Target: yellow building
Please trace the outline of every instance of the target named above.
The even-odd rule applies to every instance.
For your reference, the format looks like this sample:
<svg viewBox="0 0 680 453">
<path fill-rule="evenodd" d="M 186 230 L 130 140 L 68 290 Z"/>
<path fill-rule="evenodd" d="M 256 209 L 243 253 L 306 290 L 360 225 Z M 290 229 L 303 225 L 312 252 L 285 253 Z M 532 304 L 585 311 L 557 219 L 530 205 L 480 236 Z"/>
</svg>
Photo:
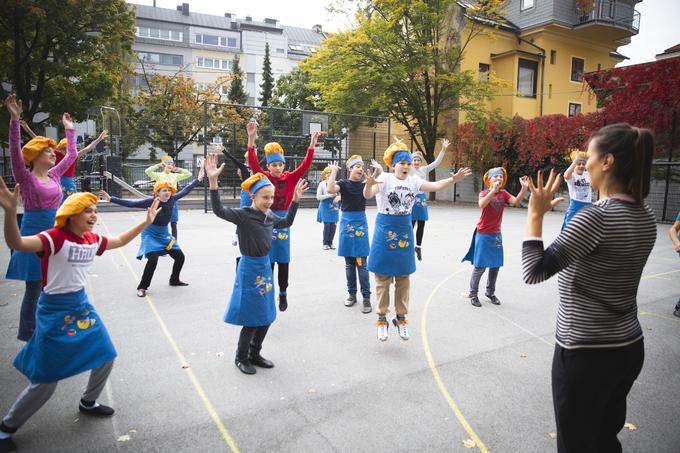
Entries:
<svg viewBox="0 0 680 453">
<path fill-rule="evenodd" d="M 611 68 L 626 58 L 616 52 L 617 48 L 630 42 L 630 37 L 638 33 L 640 16 L 633 6 L 642 0 L 593 0 L 586 2 L 579 0 L 509 0 L 505 8 L 505 22 L 492 25 L 482 25 L 476 20 L 474 27 L 483 26 L 492 32 L 492 37 L 481 34 L 472 39 L 465 53 L 462 69 L 478 71 L 483 78 L 490 72 L 506 84 L 489 104 L 489 110 L 499 109 L 502 115 L 508 117 L 516 115 L 527 118 L 550 114 L 571 115 L 596 111 L 596 99 L 584 88 L 582 73 Z M 470 32 L 469 24 L 463 32 L 463 40 Z M 459 122 L 465 122 L 465 115 L 460 115 Z"/>
</svg>

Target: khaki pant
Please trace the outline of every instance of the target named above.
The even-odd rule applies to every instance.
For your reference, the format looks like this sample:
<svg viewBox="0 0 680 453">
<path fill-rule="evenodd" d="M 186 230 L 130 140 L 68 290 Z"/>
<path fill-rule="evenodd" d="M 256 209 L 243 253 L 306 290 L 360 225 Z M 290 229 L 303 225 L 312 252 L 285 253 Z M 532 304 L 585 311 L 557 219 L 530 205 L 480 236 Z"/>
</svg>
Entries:
<svg viewBox="0 0 680 453">
<path fill-rule="evenodd" d="M 389 311 L 390 299 L 390 286 L 394 281 L 395 285 L 394 304 L 397 316 L 406 316 L 408 312 L 410 284 L 409 275 L 401 276 L 388 276 L 375 274 L 376 288 L 378 303 L 377 315 L 382 316 L 386 316 Z"/>
</svg>

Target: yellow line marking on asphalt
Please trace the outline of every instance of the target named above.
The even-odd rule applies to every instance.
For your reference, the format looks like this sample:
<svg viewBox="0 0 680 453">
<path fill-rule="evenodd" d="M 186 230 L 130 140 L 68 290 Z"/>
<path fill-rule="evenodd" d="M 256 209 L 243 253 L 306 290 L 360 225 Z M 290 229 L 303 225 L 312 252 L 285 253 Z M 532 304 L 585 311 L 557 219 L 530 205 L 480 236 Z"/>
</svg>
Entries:
<svg viewBox="0 0 680 453">
<path fill-rule="evenodd" d="M 680 272 L 680 269 L 676 269 L 676 270 L 659 273 L 655 274 L 643 275 L 641 278 L 642 280 L 654 278 L 661 276 L 666 275 L 672 274 Z"/>
<path fill-rule="evenodd" d="M 222 436 L 227 445 L 233 453 L 240 453 L 237 444 L 224 425 L 218 413 L 206 394 L 202 386 L 191 368 L 185 368 L 190 380 L 203 403 L 206 409 Z M 150 296 L 146 295 L 145 298 L 151 310 L 182 366 L 188 363 L 185 357 L 182 353 L 164 321 L 157 310 Z M 122 252 L 122 247 L 117 250 L 136 281 L 139 281 L 139 277 L 134 270 L 126 256 Z M 103 219 L 99 217 L 104 227 L 110 236 L 112 234 Z"/>
<path fill-rule="evenodd" d="M 639 312 L 640 315 L 644 315 L 651 316 L 663 319 L 670 320 L 676 322 L 680 322 L 680 318 L 673 317 L 665 315 L 652 312 L 643 311 Z"/>
<path fill-rule="evenodd" d="M 422 340 L 428 364 L 440 391 L 458 420 L 470 437 L 475 442 L 475 446 L 483 453 L 488 453 L 488 449 L 473 429 L 462 413 L 457 404 L 448 391 L 435 364 L 429 345 L 427 329 L 427 315 L 429 306 L 435 293 L 447 282 L 456 275 L 468 269 L 462 268 L 445 278 L 433 289 L 425 303 L 421 318 L 421 330 Z"/>
</svg>

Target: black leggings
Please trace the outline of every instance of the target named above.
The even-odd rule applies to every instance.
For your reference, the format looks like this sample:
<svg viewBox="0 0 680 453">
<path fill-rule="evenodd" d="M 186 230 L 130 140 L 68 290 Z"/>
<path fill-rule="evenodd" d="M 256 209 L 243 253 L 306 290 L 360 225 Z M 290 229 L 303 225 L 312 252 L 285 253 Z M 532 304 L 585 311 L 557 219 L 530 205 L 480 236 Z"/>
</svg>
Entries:
<svg viewBox="0 0 680 453">
<path fill-rule="evenodd" d="M 172 222 L 170 223 L 171 227 L 171 233 L 173 237 L 177 240 L 178 239 L 177 222 Z"/>
<path fill-rule="evenodd" d="M 278 263 L 278 279 L 279 291 L 285 293 L 287 289 L 288 285 L 289 273 L 289 263 L 281 263 L 271 262 L 272 273 L 274 270 L 274 265 Z"/>
<path fill-rule="evenodd" d="M 418 227 L 416 233 L 416 242 L 417 246 L 421 246 L 424 233 L 425 225 L 425 220 L 419 220 L 415 221 L 416 220 L 412 221 L 412 225 L 415 229 L 416 223 L 417 222 Z"/>
<path fill-rule="evenodd" d="M 254 327 L 244 326 L 242 329 L 240 335 L 236 354 L 236 358 L 241 361 L 244 361 L 250 358 L 256 358 L 260 356 L 260 352 L 262 348 L 262 344 L 270 326 L 269 324 L 265 326 Z"/>
<path fill-rule="evenodd" d="M 151 283 L 157 264 L 159 256 L 158 252 L 152 252 L 147 255 L 147 260 L 141 280 L 138 286 L 138 289 L 148 289 Z M 185 260 L 185 256 L 181 250 L 170 250 L 168 253 L 174 261 L 172 272 L 170 279 L 171 282 L 175 282 L 179 281 L 179 275 Z"/>
</svg>

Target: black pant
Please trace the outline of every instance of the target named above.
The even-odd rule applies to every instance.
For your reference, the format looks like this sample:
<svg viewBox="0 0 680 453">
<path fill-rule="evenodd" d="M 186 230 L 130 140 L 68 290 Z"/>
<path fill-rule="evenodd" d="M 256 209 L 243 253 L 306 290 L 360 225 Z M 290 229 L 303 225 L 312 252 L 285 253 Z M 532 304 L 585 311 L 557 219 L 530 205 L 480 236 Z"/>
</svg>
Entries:
<svg viewBox="0 0 680 453">
<path fill-rule="evenodd" d="M 236 354 L 236 359 L 240 361 L 244 361 L 248 359 L 258 357 L 262 348 L 262 344 L 270 326 L 269 324 L 265 326 L 254 327 L 244 326 L 242 329 L 239 338 L 238 346 Z"/>
<path fill-rule="evenodd" d="M 566 349 L 556 344 L 552 367 L 552 390 L 557 429 L 557 444 L 559 453 L 620 453 L 622 448 L 616 434 L 624 427 L 626 412 L 626 398 L 635 380 L 641 371 L 644 360 L 644 347 L 642 339 L 625 347 Z"/>
<path fill-rule="evenodd" d="M 138 286 L 138 289 L 148 289 L 151 283 L 157 264 L 159 256 L 158 252 L 152 252 L 147 255 L 147 260 L 141 280 Z M 179 281 L 179 276 L 185 260 L 185 256 L 181 250 L 170 250 L 168 253 L 174 261 L 172 272 L 170 279 L 171 282 L 175 282 Z"/>
<path fill-rule="evenodd" d="M 278 279 L 279 291 L 285 293 L 287 289 L 288 285 L 289 273 L 289 263 L 280 263 L 272 262 L 271 264 L 272 272 L 274 272 L 274 268 L 275 264 L 278 264 Z"/>
<path fill-rule="evenodd" d="M 323 233 L 323 245 L 332 246 L 334 238 L 336 231 L 337 224 L 334 222 L 324 222 Z"/>
<path fill-rule="evenodd" d="M 416 242 L 417 246 L 421 246 L 424 234 L 425 225 L 425 221 L 423 220 L 419 220 L 415 221 L 416 220 L 412 221 L 412 225 L 415 229 L 417 222 L 416 238 Z"/>
<path fill-rule="evenodd" d="M 171 227 L 171 233 L 173 237 L 177 240 L 178 239 L 177 222 L 172 222 L 170 223 Z"/>
</svg>

